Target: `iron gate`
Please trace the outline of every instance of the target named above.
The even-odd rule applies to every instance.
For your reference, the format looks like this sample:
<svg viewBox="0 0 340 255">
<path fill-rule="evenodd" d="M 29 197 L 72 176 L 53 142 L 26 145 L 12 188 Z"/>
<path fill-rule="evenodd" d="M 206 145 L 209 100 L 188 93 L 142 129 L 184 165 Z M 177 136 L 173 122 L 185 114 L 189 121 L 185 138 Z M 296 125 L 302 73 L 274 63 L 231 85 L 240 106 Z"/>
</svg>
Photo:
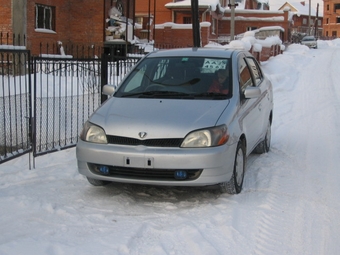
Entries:
<svg viewBox="0 0 340 255">
<path fill-rule="evenodd" d="M 102 58 L 78 59 L 61 57 L 30 57 L 30 52 L 26 50 L 0 50 L 0 164 L 28 152 L 33 152 L 33 164 L 35 165 L 34 157 L 75 146 L 84 123 L 101 103 L 105 100 L 106 96 L 101 96 L 101 86 L 108 83 L 117 85 L 124 76 L 138 61 L 141 57 L 109 57 L 103 54 Z"/>
<path fill-rule="evenodd" d="M 100 59 L 80 59 L 52 58 L 35 57 L 33 62 L 34 70 L 33 102 L 34 112 L 33 124 L 35 132 L 33 134 L 33 155 L 34 157 L 55 151 L 75 146 L 84 123 L 93 112 L 101 103 L 101 98 L 100 93 L 101 89 L 100 82 Z"/>
<path fill-rule="evenodd" d="M 4 162 L 32 151 L 32 129 L 31 120 L 32 116 L 31 91 L 31 81 L 30 76 L 31 72 L 30 57 L 30 53 L 28 50 L 20 49 L 20 46 L 14 46 L 9 49 L 0 48 L 0 135 L 0 163 Z"/>
</svg>

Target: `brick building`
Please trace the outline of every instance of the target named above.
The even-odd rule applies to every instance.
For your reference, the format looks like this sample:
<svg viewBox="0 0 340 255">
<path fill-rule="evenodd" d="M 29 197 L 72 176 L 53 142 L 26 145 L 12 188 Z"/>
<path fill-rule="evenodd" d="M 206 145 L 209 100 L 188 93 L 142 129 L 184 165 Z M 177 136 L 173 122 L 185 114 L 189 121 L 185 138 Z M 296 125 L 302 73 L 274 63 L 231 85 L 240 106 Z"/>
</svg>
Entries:
<svg viewBox="0 0 340 255">
<path fill-rule="evenodd" d="M 178 1 L 160 0 L 141 0 L 136 2 L 136 20 L 140 23 L 140 28 L 135 29 L 135 34 L 140 38 L 151 40 L 155 40 L 156 44 L 176 44 L 180 43 L 180 46 L 192 46 L 193 37 L 190 25 L 192 22 L 192 17 L 191 0 Z M 285 31 L 282 35 L 282 40 L 287 41 L 289 37 L 290 24 L 288 15 L 288 11 L 277 10 L 275 11 L 270 11 L 269 6 L 265 1 L 249 0 L 236 0 L 238 5 L 235 10 L 235 34 L 239 34 L 262 27 L 269 26 L 279 26 L 283 27 Z M 199 21 L 202 23 L 201 28 L 202 45 L 209 41 L 228 42 L 230 33 L 231 11 L 229 7 L 229 0 L 222 0 L 218 1 L 198 1 Z M 148 23 L 149 16 L 153 23 Z M 183 39 L 179 43 L 179 38 Z"/>
<path fill-rule="evenodd" d="M 111 29 L 110 14 L 113 8 L 119 11 L 127 19 L 119 21 L 127 24 L 131 21 L 131 26 L 127 25 L 127 34 L 118 38 L 132 40 L 134 35 L 143 39 L 153 40 L 158 44 L 166 44 L 178 47 L 192 46 L 192 19 L 191 0 L 178 1 L 164 0 L 99 0 L 25 0 L 0 0 L 0 11 L 1 17 L 0 28 L 2 44 L 12 43 L 13 34 L 17 35 L 13 44 L 24 45 L 35 55 L 42 53 L 58 53 L 58 41 L 65 45 L 72 45 L 81 44 L 93 47 L 102 47 L 107 43 L 116 41 L 116 34 Z M 250 0 L 235 0 L 238 4 L 235 10 L 235 35 L 251 30 L 269 26 L 279 26 L 283 28 L 282 41 L 288 41 L 290 37 L 290 31 L 294 28 L 293 23 L 298 25 L 298 19 L 293 22 L 289 21 L 288 12 L 283 8 L 279 10 L 268 10 L 269 6 L 266 1 Z M 201 34 L 203 45 L 209 41 L 226 42 L 230 33 L 231 12 L 228 6 L 230 0 L 222 0 L 218 1 L 199 1 L 198 9 L 201 26 Z M 330 11 L 337 8 L 335 4 L 329 7 Z"/>
<path fill-rule="evenodd" d="M 2 44 L 26 45 L 27 49 L 30 49 L 33 55 L 41 53 L 50 53 L 59 41 L 64 45 L 70 44 L 71 45 L 81 44 L 93 47 L 97 46 L 102 47 L 105 40 L 105 32 L 110 9 L 114 7 L 123 12 L 122 15 L 132 17 L 134 11 L 131 7 L 135 1 L 131 0 L 105 0 L 101 1 L 95 0 L 89 0 L 85 1 L 81 0 L 24 0 L 0 0 L 0 18 L 1 16 L 0 28 Z M 46 47 L 51 47 L 47 52 Z M 13 34 L 15 39 L 13 43 Z"/>
<path fill-rule="evenodd" d="M 312 34 L 318 37 L 322 36 L 323 26 L 323 21 L 322 14 L 318 10 L 311 7 L 309 9 L 309 5 L 304 1 L 299 2 L 285 2 L 281 7 L 280 5 L 279 10 L 283 10 L 287 9 L 290 10 L 291 16 L 291 34 L 299 33 L 308 34 Z M 310 13 L 310 21 L 308 24 L 309 15 Z"/>
<path fill-rule="evenodd" d="M 324 23 L 323 29 L 324 27 L 323 35 L 329 37 L 339 37 L 340 33 L 340 0 L 324 0 L 324 10 L 323 25 Z"/>
</svg>

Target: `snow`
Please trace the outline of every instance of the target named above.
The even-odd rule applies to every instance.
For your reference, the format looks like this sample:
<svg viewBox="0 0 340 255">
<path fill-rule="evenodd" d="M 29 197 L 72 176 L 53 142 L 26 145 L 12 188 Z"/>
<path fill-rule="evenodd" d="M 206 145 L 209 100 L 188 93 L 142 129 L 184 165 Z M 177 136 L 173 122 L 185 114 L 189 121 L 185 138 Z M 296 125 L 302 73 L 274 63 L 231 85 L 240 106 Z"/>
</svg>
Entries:
<svg viewBox="0 0 340 255">
<path fill-rule="evenodd" d="M 223 45 L 219 44 L 215 42 L 211 41 L 206 45 L 204 47 L 220 48 L 233 49 L 242 49 L 247 51 L 251 51 L 250 50 L 253 45 L 255 53 L 256 52 L 261 52 L 263 47 L 265 47 L 269 48 L 274 45 L 280 45 L 281 50 L 284 50 L 285 48 L 279 36 L 273 35 L 275 36 L 269 36 L 264 39 L 256 39 L 255 36 L 256 32 L 261 31 L 259 30 L 251 30 L 253 31 L 248 31 L 238 36 L 242 39 L 234 40 L 232 40 L 229 44 Z M 280 27 L 269 27 L 267 28 L 272 28 L 273 31 L 277 30 L 281 30 Z"/>
<path fill-rule="evenodd" d="M 286 3 L 289 3 L 299 10 L 300 13 L 309 14 L 308 10 L 309 2 L 305 0 L 300 2 L 295 0 L 294 1 L 280 0 L 258 0 L 259 3 L 269 4 L 271 11 L 276 11 Z M 220 1 L 218 0 L 198 0 L 198 5 L 201 7 L 205 6 L 209 6 L 211 11 L 215 11 L 217 6 L 223 11 L 230 9 L 226 6 L 221 6 Z M 170 8 L 174 8 L 185 7 L 189 8 L 191 5 L 191 0 L 183 0 L 185 1 L 170 2 L 165 5 L 165 7 Z M 310 0 L 312 11 L 312 15 L 316 15 L 315 14 L 317 8 L 317 4 L 319 4 L 319 18 L 323 13 L 323 0 Z M 244 9 L 245 5 L 245 0 L 234 1 L 238 3 L 236 10 L 240 9 Z M 304 6 L 300 3 L 305 2 Z"/>
<path fill-rule="evenodd" d="M 198 6 L 202 8 L 202 7 L 207 6 L 213 11 L 217 10 L 216 9 L 216 6 L 219 6 L 219 8 L 223 9 L 223 8 L 220 4 L 219 0 L 198 0 Z M 166 4 L 165 3 L 165 7 L 169 8 L 190 7 L 191 7 L 191 0 L 183 0 L 185 1 L 170 2 Z"/>
<path fill-rule="evenodd" d="M 0 49 L 11 50 L 26 50 L 26 46 L 22 46 L 10 45 L 0 45 Z"/>
<path fill-rule="evenodd" d="M 221 194 L 214 190 L 144 186 L 121 184 L 111 184 L 105 187 L 93 187 L 78 173 L 74 148 L 46 155 L 36 158 L 36 169 L 29 170 L 29 154 L 0 165 L 0 255 L 11 255 L 112 254 L 169 254 L 173 255 L 188 254 L 202 255 L 229 254 L 266 254 L 270 255 L 293 254 L 340 254 L 340 197 L 340 173 L 339 169 L 340 161 L 340 90 L 339 82 L 340 43 L 338 39 L 333 41 L 318 41 L 318 49 L 314 50 L 298 44 L 289 45 L 283 54 L 261 63 L 265 73 L 272 82 L 274 90 L 274 116 L 272 128 L 272 146 L 270 152 L 262 155 L 249 155 L 242 194 L 235 195 Z"/>
</svg>

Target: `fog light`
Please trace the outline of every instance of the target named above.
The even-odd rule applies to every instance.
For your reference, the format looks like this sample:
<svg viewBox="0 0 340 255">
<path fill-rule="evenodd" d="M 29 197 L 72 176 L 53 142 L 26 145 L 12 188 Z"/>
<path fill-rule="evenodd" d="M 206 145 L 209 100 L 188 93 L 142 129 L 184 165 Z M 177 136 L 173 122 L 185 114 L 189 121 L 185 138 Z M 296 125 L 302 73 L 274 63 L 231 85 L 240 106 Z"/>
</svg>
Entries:
<svg viewBox="0 0 340 255">
<path fill-rule="evenodd" d="M 175 171 L 174 175 L 175 179 L 179 179 L 182 180 L 187 178 L 187 172 L 183 170 L 178 170 L 176 171 Z"/>
<path fill-rule="evenodd" d="M 108 175 L 109 173 L 109 168 L 106 166 L 99 166 L 99 171 L 101 174 Z"/>
</svg>

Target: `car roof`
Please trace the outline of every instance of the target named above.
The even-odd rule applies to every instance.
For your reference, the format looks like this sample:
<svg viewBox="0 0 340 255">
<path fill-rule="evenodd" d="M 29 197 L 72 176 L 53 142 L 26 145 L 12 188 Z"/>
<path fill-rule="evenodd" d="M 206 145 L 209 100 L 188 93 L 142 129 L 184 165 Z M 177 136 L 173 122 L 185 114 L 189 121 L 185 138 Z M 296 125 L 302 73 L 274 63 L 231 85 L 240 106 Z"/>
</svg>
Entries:
<svg viewBox="0 0 340 255">
<path fill-rule="evenodd" d="M 244 52 L 246 51 L 237 49 L 219 48 L 179 48 L 177 49 L 172 49 L 160 50 L 154 51 L 148 54 L 147 58 L 154 57 L 216 57 L 231 58 L 232 55 L 239 52 Z"/>
</svg>

